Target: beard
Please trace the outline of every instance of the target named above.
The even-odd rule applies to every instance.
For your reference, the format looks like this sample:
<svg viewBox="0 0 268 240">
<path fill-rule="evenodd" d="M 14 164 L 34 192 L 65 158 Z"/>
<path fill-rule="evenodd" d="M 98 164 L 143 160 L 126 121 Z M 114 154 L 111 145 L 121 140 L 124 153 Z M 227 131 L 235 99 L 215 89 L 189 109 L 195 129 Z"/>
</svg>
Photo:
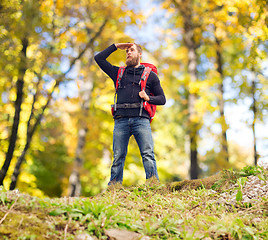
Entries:
<svg viewBox="0 0 268 240">
<path fill-rule="evenodd" d="M 129 67 L 134 67 L 138 65 L 139 63 L 139 56 L 138 56 L 131 58 L 131 57 L 126 59 L 126 65 Z"/>
</svg>

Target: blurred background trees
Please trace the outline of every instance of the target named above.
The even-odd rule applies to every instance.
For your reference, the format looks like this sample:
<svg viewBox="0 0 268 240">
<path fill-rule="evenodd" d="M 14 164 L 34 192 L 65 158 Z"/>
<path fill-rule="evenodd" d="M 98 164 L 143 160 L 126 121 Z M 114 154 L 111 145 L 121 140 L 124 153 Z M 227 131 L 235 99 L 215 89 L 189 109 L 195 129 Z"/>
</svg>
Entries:
<svg viewBox="0 0 268 240">
<path fill-rule="evenodd" d="M 188 178 L 199 178 L 216 173 L 223 168 L 239 168 L 251 164 L 257 164 L 258 159 L 267 157 L 267 138 L 264 134 L 267 123 L 267 81 L 268 19 L 267 2 L 262 0 L 244 1 L 208 0 L 201 2 L 194 0 L 176 0 L 142 1 L 44 0 L 39 1 L 27 0 L 3 0 L 0 4 L 0 93 L 0 163 L 0 184 L 9 189 L 17 188 L 34 195 L 54 197 L 65 196 L 88 196 L 96 194 L 106 188 L 110 174 L 110 165 L 112 161 L 112 141 L 113 121 L 110 112 L 114 91 L 112 82 L 96 65 L 93 59 L 95 53 L 102 50 L 113 43 L 134 41 L 144 45 L 143 61 L 152 62 L 158 67 L 159 76 L 167 98 L 166 106 L 158 108 L 156 117 L 152 124 L 156 155 L 160 178 L 163 183 Z M 136 142 L 131 138 L 124 174 L 124 185 L 145 183 L 145 176 Z M 108 58 L 113 65 L 124 65 L 125 51 L 118 51 Z M 238 128 L 238 138 L 232 138 L 237 128 L 243 126 L 247 133 Z M 247 147 L 242 144 L 245 138 L 252 139 Z M 239 122 L 237 127 L 235 120 Z"/>
</svg>

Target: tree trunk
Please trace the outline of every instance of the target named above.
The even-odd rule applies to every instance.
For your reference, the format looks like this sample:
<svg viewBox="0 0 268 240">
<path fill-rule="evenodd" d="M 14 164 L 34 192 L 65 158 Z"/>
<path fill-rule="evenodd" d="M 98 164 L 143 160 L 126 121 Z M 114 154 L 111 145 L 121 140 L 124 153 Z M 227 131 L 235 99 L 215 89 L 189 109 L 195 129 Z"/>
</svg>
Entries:
<svg viewBox="0 0 268 240">
<path fill-rule="evenodd" d="M 43 106 L 42 111 L 38 116 L 32 128 L 31 129 L 30 122 L 32 118 L 32 113 L 31 116 L 30 116 L 28 121 L 27 134 L 26 143 L 22 152 L 16 163 L 11 179 L 11 183 L 9 188 L 10 190 L 14 190 L 16 186 L 19 174 L 20 174 L 20 169 L 23 162 L 25 158 L 25 156 L 30 146 L 31 141 L 37 127 L 39 125 L 42 118 L 44 114 L 45 109 L 47 108 L 52 98 L 52 93 L 51 93 L 48 98 L 47 103 Z M 54 92 L 54 91 L 55 90 L 51 91 Z M 33 104 L 34 106 L 34 101 Z"/>
<path fill-rule="evenodd" d="M 13 155 L 16 144 L 18 130 L 20 119 L 21 107 L 23 99 L 24 76 L 27 69 L 27 58 L 26 54 L 28 45 L 28 39 L 25 37 L 22 41 L 22 46 L 20 63 L 19 70 L 19 74 L 18 79 L 16 84 L 17 92 L 17 97 L 15 103 L 15 111 L 11 133 L 8 150 L 6 154 L 6 158 L 4 163 L 0 172 L 0 185 L 3 185 L 3 182 L 10 165 Z"/>
<path fill-rule="evenodd" d="M 82 91 L 81 90 L 80 95 L 82 100 L 81 105 L 81 111 L 82 113 L 81 118 L 79 122 L 78 139 L 76 151 L 76 155 L 75 157 L 73 170 L 69 178 L 69 196 L 72 197 L 79 197 L 81 194 L 81 188 L 80 173 L 83 166 L 83 152 L 86 141 L 86 135 L 88 131 L 87 122 L 88 117 L 89 113 L 89 109 L 91 96 L 93 85 L 93 79 L 92 74 L 89 74 L 89 78 L 87 82 L 81 83 L 81 87 Z M 93 57 L 92 55 L 89 65 L 91 65 L 93 61 Z"/>
<path fill-rule="evenodd" d="M 227 137 L 227 126 L 225 118 L 224 109 L 224 100 L 223 96 L 224 92 L 223 78 L 224 80 L 223 71 L 223 65 L 221 49 L 221 45 L 220 41 L 217 37 L 216 39 L 216 43 L 217 63 L 217 70 L 220 75 L 220 77 L 221 81 L 218 88 L 219 88 L 219 93 L 220 93 L 218 102 L 220 111 L 220 121 L 222 129 L 221 140 L 221 156 L 226 160 L 224 161 L 229 162 L 228 146 Z"/>
<path fill-rule="evenodd" d="M 184 43 L 188 51 L 188 71 L 190 78 L 190 82 L 197 82 L 197 56 L 196 49 L 197 47 L 194 38 L 194 26 L 192 20 L 192 1 L 187 1 L 179 4 L 181 14 L 182 14 L 184 22 Z M 198 159 L 197 143 L 198 135 L 198 126 L 199 124 L 197 118 L 197 114 L 195 109 L 195 105 L 197 96 L 195 92 L 193 92 L 189 88 L 188 103 L 188 108 L 189 130 L 188 128 L 190 143 L 190 164 L 191 162 L 190 171 L 190 175 L 191 179 L 197 179 L 199 174 Z"/>
<path fill-rule="evenodd" d="M 196 140 L 197 134 L 194 133 L 193 130 L 190 130 L 190 135 L 192 134 L 192 136 L 190 136 L 190 147 L 191 147 L 190 154 L 190 160 L 191 164 L 190 169 L 190 175 L 191 179 L 197 179 L 199 174 L 199 170 L 197 154 L 197 138 Z"/>
<path fill-rule="evenodd" d="M 258 156 L 256 146 L 257 142 L 256 137 L 255 127 L 257 111 L 256 104 L 255 91 L 256 93 L 256 84 L 254 70 L 252 70 L 252 89 L 251 87 L 252 95 L 252 108 L 253 116 L 252 129 L 253 133 L 254 147 L 253 145 L 254 153 L 254 165 L 257 166 L 258 158 Z"/>
<path fill-rule="evenodd" d="M 74 167 L 72 172 L 69 178 L 69 196 L 72 197 L 79 197 L 81 193 L 81 186 L 80 175 L 80 171 L 83 165 L 83 159 L 82 155 L 85 143 L 86 135 L 88 128 L 86 127 L 82 127 L 78 132 L 78 142 L 76 150 L 76 155 L 74 163 Z"/>
<path fill-rule="evenodd" d="M 180 12 L 182 16 L 183 20 L 183 28 L 184 32 L 183 37 L 184 44 L 188 50 L 188 68 L 187 70 L 190 78 L 190 82 L 197 82 L 198 77 L 197 76 L 197 52 L 196 54 L 197 45 L 194 39 L 194 31 L 195 27 L 193 23 L 192 10 L 193 1 L 189 0 L 181 1 L 173 0 L 173 2 Z M 195 108 L 196 99 L 197 97 L 196 93 L 192 92 L 188 86 L 188 132 L 190 141 L 189 146 L 190 144 L 190 175 L 191 179 L 197 179 L 199 174 L 198 157 L 197 145 L 198 133 L 198 129 L 199 125 L 197 115 Z"/>
</svg>

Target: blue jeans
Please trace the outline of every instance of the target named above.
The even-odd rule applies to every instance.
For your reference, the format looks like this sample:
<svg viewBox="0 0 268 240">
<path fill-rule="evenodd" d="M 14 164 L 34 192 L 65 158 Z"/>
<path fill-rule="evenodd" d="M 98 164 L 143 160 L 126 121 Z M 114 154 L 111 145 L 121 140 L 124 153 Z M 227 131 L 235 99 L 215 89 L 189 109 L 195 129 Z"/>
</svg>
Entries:
<svg viewBox="0 0 268 240">
<path fill-rule="evenodd" d="M 130 136 L 134 135 L 136 141 L 139 147 L 146 175 L 146 179 L 153 177 L 155 177 L 159 180 L 154 153 L 154 149 L 152 136 L 150 123 L 149 119 L 138 117 L 131 118 L 123 118 L 115 119 L 115 122 L 113 136 L 113 146 L 114 158 L 113 163 L 111 169 L 111 176 L 110 180 L 109 185 L 116 183 L 122 183 L 123 179 L 123 173 L 125 158 L 127 154 L 127 150 Z"/>
</svg>

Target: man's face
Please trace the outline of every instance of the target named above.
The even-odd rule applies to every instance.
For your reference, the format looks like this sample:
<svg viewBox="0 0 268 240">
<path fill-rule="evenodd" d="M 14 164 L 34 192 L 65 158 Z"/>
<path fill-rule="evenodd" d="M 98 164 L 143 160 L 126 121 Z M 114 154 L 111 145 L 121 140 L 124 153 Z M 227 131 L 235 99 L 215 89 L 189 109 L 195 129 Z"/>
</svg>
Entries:
<svg viewBox="0 0 268 240">
<path fill-rule="evenodd" d="M 126 53 L 126 65 L 129 66 L 135 67 L 135 66 L 139 65 L 141 56 L 141 53 L 139 53 L 135 44 L 131 46 L 132 47 L 127 48 Z"/>
</svg>

